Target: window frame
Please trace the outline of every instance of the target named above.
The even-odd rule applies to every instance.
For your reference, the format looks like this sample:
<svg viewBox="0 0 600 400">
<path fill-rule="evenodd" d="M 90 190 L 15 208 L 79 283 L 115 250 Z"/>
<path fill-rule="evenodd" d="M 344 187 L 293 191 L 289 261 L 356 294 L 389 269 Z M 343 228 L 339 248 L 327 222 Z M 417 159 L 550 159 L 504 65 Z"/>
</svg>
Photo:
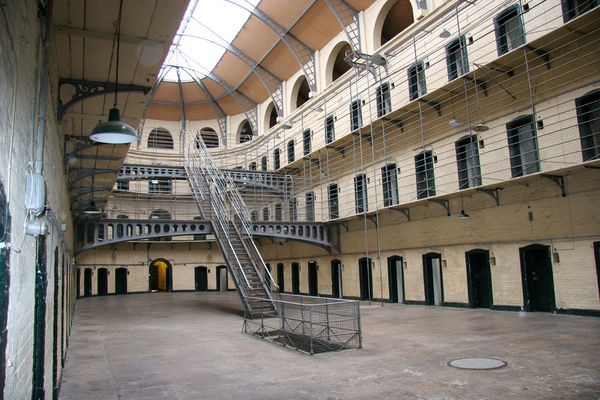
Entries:
<svg viewBox="0 0 600 400">
<path fill-rule="evenodd" d="M 391 90 L 389 82 L 385 82 L 376 88 L 376 99 L 377 117 L 379 118 L 391 112 L 392 111 L 391 102 Z"/>
<path fill-rule="evenodd" d="M 315 196 L 314 192 L 307 192 L 305 195 L 305 207 L 306 221 L 310 221 L 311 222 L 315 221 Z"/>
<path fill-rule="evenodd" d="M 337 183 L 333 183 L 328 186 L 328 203 L 329 219 L 331 220 L 339 218 L 339 188 Z"/>
<path fill-rule="evenodd" d="M 479 155 L 479 145 L 477 135 L 465 135 L 455 142 L 459 190 L 480 186 L 482 185 L 481 165 Z"/>
<path fill-rule="evenodd" d="M 595 119 L 590 119 L 589 114 L 593 112 L 600 113 L 600 90 L 594 90 L 576 99 L 575 102 L 582 155 L 582 161 L 585 162 L 600 159 L 600 117 Z M 592 103 L 595 107 L 595 109 L 589 111 L 584 109 L 590 106 Z M 597 130 L 593 131 L 592 121 L 597 125 Z M 592 130 L 590 133 L 584 131 L 585 129 Z"/>
<path fill-rule="evenodd" d="M 432 150 L 426 150 L 415 155 L 415 173 L 417 189 L 417 199 L 422 199 L 434 196 L 436 195 L 434 165 L 434 158 Z"/>
<path fill-rule="evenodd" d="M 350 103 L 350 131 L 355 131 L 363 126 L 362 117 L 362 100 L 358 99 Z"/>
<path fill-rule="evenodd" d="M 325 140 L 326 144 L 329 144 L 335 141 L 335 119 L 333 115 L 332 115 L 325 117 Z"/>
<path fill-rule="evenodd" d="M 519 6 L 520 5 L 516 4 L 507 8 L 498 14 L 494 19 L 494 23 L 497 46 L 497 52 L 499 56 L 507 53 L 519 47 L 525 43 L 525 34 Z M 506 31 L 506 27 L 513 19 L 517 19 L 519 32 L 513 37 L 510 33 Z M 517 34 L 520 41 L 519 45 L 513 44 L 507 39 L 512 38 L 516 38 Z"/>
<path fill-rule="evenodd" d="M 585 13 L 600 5 L 600 0 L 588 0 L 592 5 L 592 7 L 588 9 L 584 9 L 583 11 L 578 10 L 579 0 L 561 0 L 563 19 L 564 23 L 566 23 L 575 18 L 576 18 Z"/>
<path fill-rule="evenodd" d="M 412 101 L 420 97 L 421 97 L 427 93 L 426 82 L 426 78 L 424 65 L 423 61 L 419 61 L 408 68 L 407 72 L 409 89 L 409 97 L 410 101 Z"/>
<path fill-rule="evenodd" d="M 511 168 L 511 176 L 514 178 L 540 172 L 540 168 L 539 149 L 537 141 L 537 135 L 536 124 L 533 115 L 524 115 L 516 118 L 506 124 L 507 136 L 509 152 L 509 157 Z M 524 156 L 527 157 L 528 152 L 523 152 L 523 147 L 529 144 L 533 146 L 533 150 L 529 151 L 530 154 L 532 151 L 535 157 L 535 162 L 527 161 L 523 163 Z M 524 139 L 520 137 L 522 133 L 518 130 L 528 124 L 531 128 L 529 131 L 530 137 Z M 516 162 L 517 158 L 519 162 Z"/>
<path fill-rule="evenodd" d="M 445 46 L 448 77 L 449 81 L 452 81 L 469 72 L 468 54 L 466 50 L 466 40 L 464 34 L 455 39 Z M 462 63 L 458 63 L 459 58 L 455 57 L 458 52 L 461 56 Z M 462 69 L 459 71 L 458 65 L 462 65 Z"/>
<path fill-rule="evenodd" d="M 280 169 L 281 165 L 280 156 L 280 150 L 279 148 L 275 148 L 273 151 L 273 159 L 274 157 L 273 165 L 273 169 L 276 170 Z"/>
<path fill-rule="evenodd" d="M 295 160 L 295 143 L 294 139 L 290 139 L 292 140 L 288 141 L 287 146 L 288 164 L 290 164 L 294 162 Z"/>
<path fill-rule="evenodd" d="M 389 163 L 381 168 L 382 180 L 382 187 L 383 195 L 384 207 L 387 207 L 399 204 L 398 178 L 397 175 L 397 167 L 395 163 Z"/>
<path fill-rule="evenodd" d="M 355 210 L 356 214 L 361 214 L 368 211 L 368 203 L 367 182 L 367 178 L 365 173 L 355 175 L 354 180 L 355 204 Z"/>
<path fill-rule="evenodd" d="M 303 155 L 305 156 L 311 153 L 312 149 L 311 141 L 312 137 L 312 133 L 311 129 L 307 129 L 303 131 Z"/>
</svg>

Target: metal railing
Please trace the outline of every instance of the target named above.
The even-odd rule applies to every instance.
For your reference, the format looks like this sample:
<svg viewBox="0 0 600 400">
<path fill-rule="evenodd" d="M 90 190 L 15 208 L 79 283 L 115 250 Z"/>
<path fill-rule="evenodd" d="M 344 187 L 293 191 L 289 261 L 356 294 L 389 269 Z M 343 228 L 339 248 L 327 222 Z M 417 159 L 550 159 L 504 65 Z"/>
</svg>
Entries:
<svg viewBox="0 0 600 400">
<path fill-rule="evenodd" d="M 274 294 L 273 303 L 277 312 L 267 308 L 259 315 L 246 316 L 243 326 L 243 332 L 248 333 L 309 354 L 313 354 L 331 351 L 362 348 L 360 312 L 359 302 L 355 300 L 337 299 L 287 294 Z"/>
</svg>

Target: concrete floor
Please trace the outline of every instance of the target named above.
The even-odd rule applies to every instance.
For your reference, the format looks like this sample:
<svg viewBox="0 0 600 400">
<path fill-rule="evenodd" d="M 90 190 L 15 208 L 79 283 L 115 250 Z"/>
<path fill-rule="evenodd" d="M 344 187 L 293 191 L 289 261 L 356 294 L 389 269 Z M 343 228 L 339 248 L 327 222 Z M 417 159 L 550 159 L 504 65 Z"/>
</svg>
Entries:
<svg viewBox="0 0 600 400">
<path fill-rule="evenodd" d="M 418 306 L 361 304 L 364 348 L 311 356 L 241 333 L 242 323 L 241 304 L 236 293 L 160 293 L 78 299 L 60 396 L 64 400 L 103 399 L 377 399 L 600 399 L 600 318 L 536 313 L 525 313 Z M 507 361 L 507 368 L 485 371 L 460 370 L 446 365 L 451 360 L 464 357 L 491 357 Z"/>
</svg>

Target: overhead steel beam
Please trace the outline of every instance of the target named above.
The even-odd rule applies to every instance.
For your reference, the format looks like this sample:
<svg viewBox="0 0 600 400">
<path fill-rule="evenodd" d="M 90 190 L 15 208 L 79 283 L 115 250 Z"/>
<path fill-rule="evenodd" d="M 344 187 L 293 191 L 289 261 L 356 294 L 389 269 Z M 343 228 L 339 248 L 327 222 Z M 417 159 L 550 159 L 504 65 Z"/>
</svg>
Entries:
<svg viewBox="0 0 600 400">
<path fill-rule="evenodd" d="M 178 86 L 180 101 L 182 125 L 182 129 L 186 129 L 186 120 L 185 107 L 184 102 L 182 85 L 179 68 L 176 70 L 178 82 Z"/>
<path fill-rule="evenodd" d="M 242 51 L 228 42 L 207 26 L 194 18 L 194 21 L 213 34 L 217 41 L 209 40 L 211 39 L 195 36 L 192 37 L 210 42 L 223 48 L 230 52 L 243 61 L 258 78 L 269 93 L 275 105 L 278 115 L 283 116 L 283 93 L 282 80 L 269 71 L 265 67 L 260 66 L 258 62 L 250 57 Z"/>
<path fill-rule="evenodd" d="M 181 57 L 187 61 L 188 65 L 198 67 L 200 71 L 196 71 L 195 69 L 190 67 L 187 71 L 192 77 L 193 75 L 189 72 L 199 72 L 204 75 L 213 80 L 227 91 L 245 114 L 254 136 L 258 135 L 257 114 L 257 104 L 242 93 L 237 91 L 234 87 L 214 73 L 208 70 L 201 65 L 190 60 L 186 55 L 180 52 Z M 197 82 L 200 81 L 200 77 L 195 77 Z"/>
<path fill-rule="evenodd" d="M 317 91 L 316 80 L 316 70 L 314 52 L 311 48 L 298 39 L 285 28 L 265 13 L 250 3 L 246 0 L 224 0 L 230 3 L 238 6 L 249 12 L 260 20 L 278 35 L 279 37 L 293 54 L 303 71 L 311 91 Z M 313 1 L 311 5 L 315 2 Z"/>
<path fill-rule="evenodd" d="M 94 30 L 78 28 L 64 25 L 53 25 L 54 33 L 77 36 L 94 39 L 109 41 L 114 41 L 114 32 L 106 32 Z M 155 46 L 159 46 L 170 45 L 166 41 L 144 37 L 125 35 L 121 35 L 119 40 L 123 43 L 132 44 L 137 46 L 141 45 L 150 47 Z"/>
<path fill-rule="evenodd" d="M 360 30 L 359 19 L 359 12 L 343 0 L 325 0 L 337 19 L 345 33 L 352 50 L 355 52 L 360 52 L 361 50 Z"/>
</svg>

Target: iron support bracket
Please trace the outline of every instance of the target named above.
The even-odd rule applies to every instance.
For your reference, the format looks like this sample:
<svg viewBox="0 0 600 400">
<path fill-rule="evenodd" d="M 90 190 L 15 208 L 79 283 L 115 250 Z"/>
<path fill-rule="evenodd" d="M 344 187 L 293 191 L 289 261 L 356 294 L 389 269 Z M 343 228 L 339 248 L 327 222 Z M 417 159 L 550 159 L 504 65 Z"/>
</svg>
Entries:
<svg viewBox="0 0 600 400">
<path fill-rule="evenodd" d="M 561 190 L 562 197 L 566 197 L 566 195 L 564 177 L 559 175 L 543 174 L 540 175 L 543 177 L 551 180 L 559 186 Z"/>
<path fill-rule="evenodd" d="M 151 87 L 129 84 L 121 84 L 115 85 L 115 83 L 109 82 L 102 82 L 82 80 L 66 78 L 60 78 L 58 92 L 60 93 L 63 85 L 70 85 L 75 88 L 75 92 L 72 98 L 63 104 L 60 98 L 58 99 L 57 116 L 58 121 L 60 122 L 69 107 L 74 104 L 87 98 L 99 95 L 103 95 L 115 92 L 117 88 L 119 92 L 142 92 L 145 96 L 151 89 Z"/>
<path fill-rule="evenodd" d="M 496 187 L 498 188 L 490 189 L 480 188 L 476 189 L 477 191 L 488 194 L 489 195 L 495 200 L 497 206 L 501 205 L 500 204 L 499 199 L 499 191 L 503 190 L 503 188 L 501 187 Z"/>
<path fill-rule="evenodd" d="M 445 208 L 447 212 L 447 216 L 451 216 L 450 211 L 449 200 L 441 199 L 428 199 L 428 201 L 430 201 L 440 205 Z"/>
</svg>

